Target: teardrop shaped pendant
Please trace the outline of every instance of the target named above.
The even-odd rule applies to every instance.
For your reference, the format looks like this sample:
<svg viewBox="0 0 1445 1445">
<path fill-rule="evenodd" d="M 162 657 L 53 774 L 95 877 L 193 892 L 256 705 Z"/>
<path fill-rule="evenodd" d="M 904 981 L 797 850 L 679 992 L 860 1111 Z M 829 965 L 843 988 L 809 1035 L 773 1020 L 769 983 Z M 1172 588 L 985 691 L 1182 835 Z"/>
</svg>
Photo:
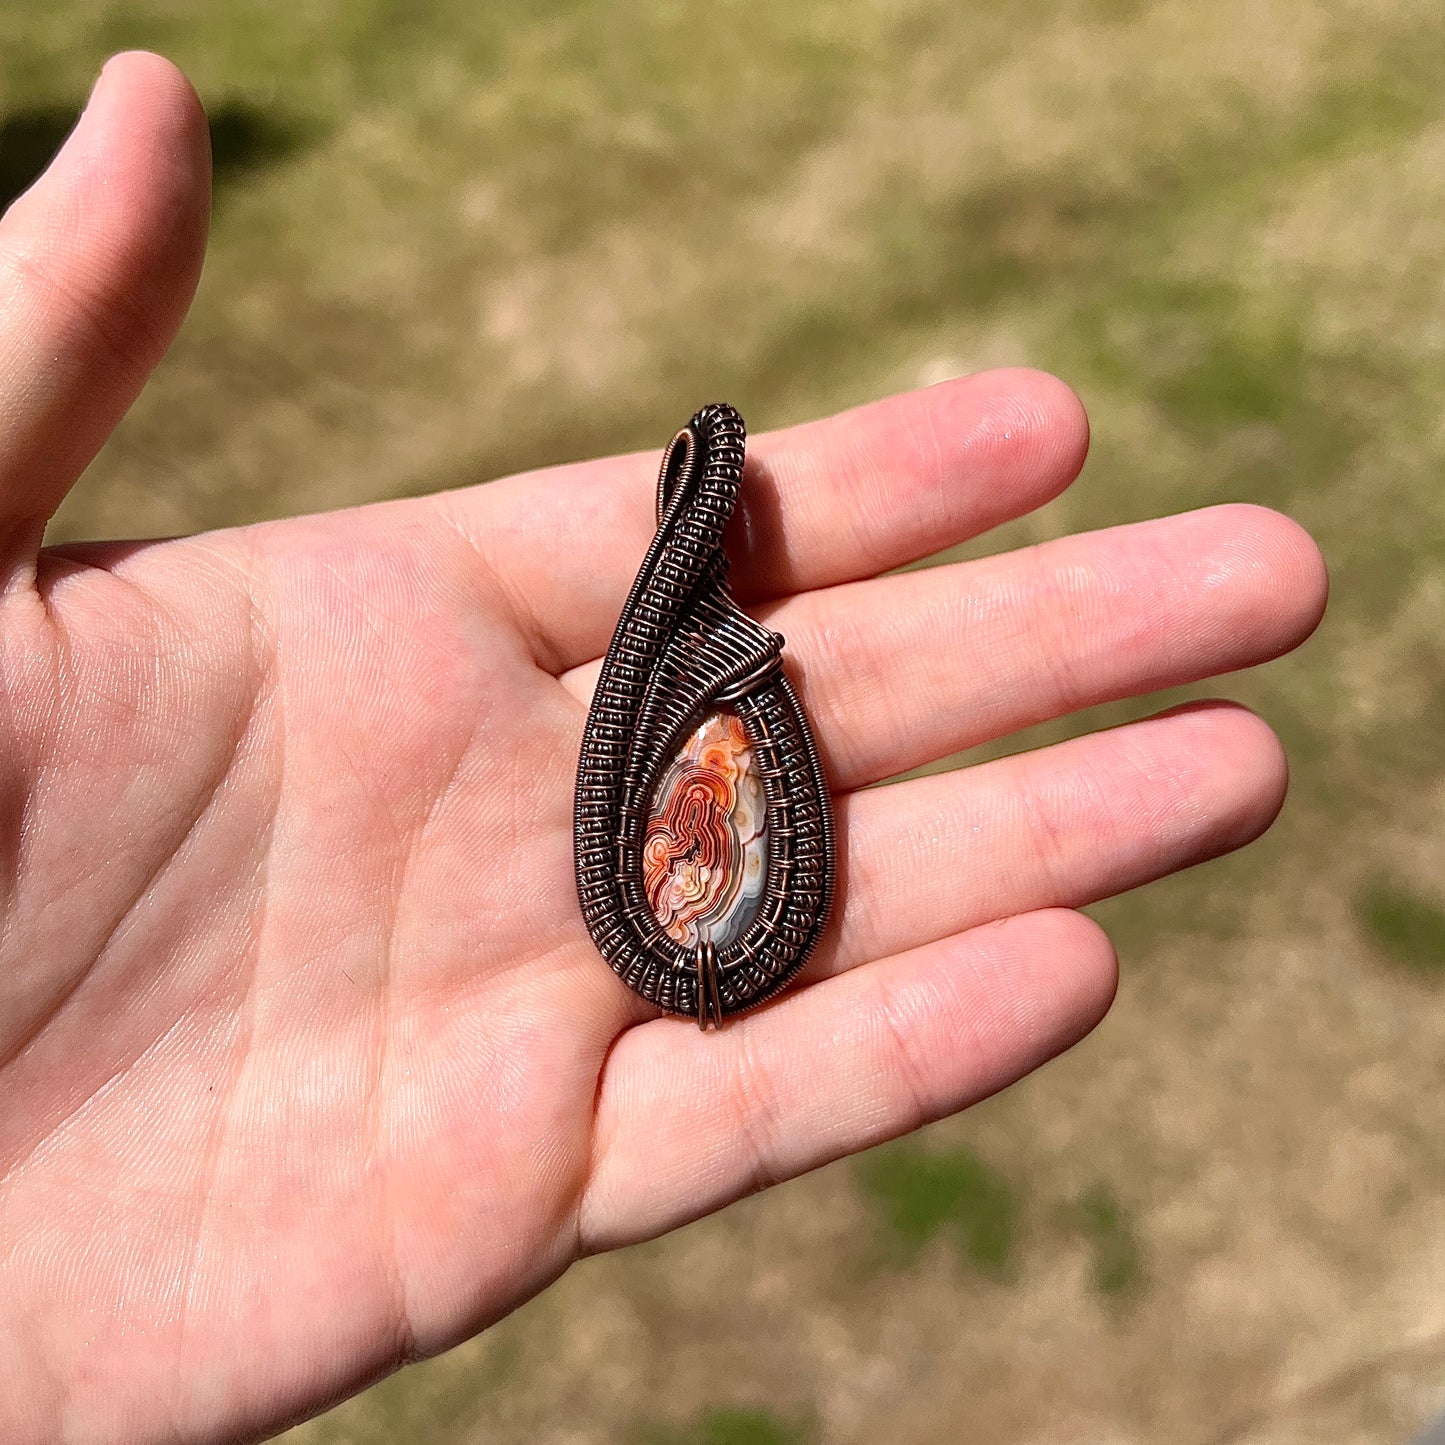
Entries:
<svg viewBox="0 0 1445 1445">
<path fill-rule="evenodd" d="M 579 900 L 589 932 L 605 960 L 631 989 L 668 1012 L 693 1016 L 704 1029 L 769 998 L 787 985 L 806 962 L 828 918 L 834 879 L 833 835 L 827 784 L 806 716 L 782 668 L 783 639 L 742 612 L 730 593 L 722 534 L 739 498 L 745 451 L 745 427 L 735 409 L 719 404 L 702 408 L 674 438 L 664 455 L 657 490 L 658 530 L 625 603 L 602 667 L 582 741 L 575 802 L 575 863 Z"/>
</svg>

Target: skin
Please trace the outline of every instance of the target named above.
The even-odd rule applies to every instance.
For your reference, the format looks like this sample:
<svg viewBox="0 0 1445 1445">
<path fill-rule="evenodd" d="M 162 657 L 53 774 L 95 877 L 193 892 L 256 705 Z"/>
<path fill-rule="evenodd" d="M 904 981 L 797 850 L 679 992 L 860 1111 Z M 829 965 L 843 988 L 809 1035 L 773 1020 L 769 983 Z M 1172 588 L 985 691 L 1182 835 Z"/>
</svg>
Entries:
<svg viewBox="0 0 1445 1445">
<path fill-rule="evenodd" d="M 202 261 L 210 185 L 204 114 L 183 77 L 154 55 L 112 60 L 74 137 L 0 227 L 0 844 L 5 880 L 0 940 L 0 1439 L 74 1444 L 250 1439 L 487 1326 L 588 1253 L 655 1236 L 751 1192 L 968 1106 L 1074 1042 L 1103 1015 L 1116 985 L 1114 952 L 1077 907 L 1246 843 L 1271 822 L 1285 794 L 1285 759 L 1266 724 L 1230 703 L 1206 704 L 965 771 L 859 792 L 896 772 L 1079 707 L 1249 666 L 1295 647 L 1320 618 L 1326 579 L 1315 545 L 1289 520 L 1256 507 L 1225 506 L 903 576 L 877 576 L 1034 508 L 1070 484 L 1087 449 L 1086 418 L 1066 386 L 1032 371 L 976 375 L 754 440 L 734 554 L 739 594 L 782 633 L 837 796 L 841 885 L 834 923 L 800 987 L 715 1035 L 655 1014 L 612 977 L 582 930 L 571 874 L 572 770 L 597 662 L 650 533 L 655 456 L 600 460 L 428 498 L 149 544 L 39 550 L 45 521 L 129 405 L 183 318 Z"/>
</svg>

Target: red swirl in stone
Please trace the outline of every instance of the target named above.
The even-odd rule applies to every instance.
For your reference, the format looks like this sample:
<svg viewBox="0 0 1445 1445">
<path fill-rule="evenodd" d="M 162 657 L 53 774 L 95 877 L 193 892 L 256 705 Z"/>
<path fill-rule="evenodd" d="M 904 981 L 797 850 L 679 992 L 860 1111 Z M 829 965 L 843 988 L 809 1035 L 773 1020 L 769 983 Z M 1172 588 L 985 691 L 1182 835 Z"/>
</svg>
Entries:
<svg viewBox="0 0 1445 1445">
<path fill-rule="evenodd" d="M 755 872 L 760 870 L 763 821 L 758 782 L 751 770 L 751 749 L 740 719 L 730 712 L 715 713 L 692 735 L 659 784 L 645 836 L 642 855 L 644 889 L 650 908 L 669 936 L 684 945 L 726 933 L 735 925 L 738 908 L 753 891 L 743 887 L 748 853 L 759 851 Z"/>
</svg>

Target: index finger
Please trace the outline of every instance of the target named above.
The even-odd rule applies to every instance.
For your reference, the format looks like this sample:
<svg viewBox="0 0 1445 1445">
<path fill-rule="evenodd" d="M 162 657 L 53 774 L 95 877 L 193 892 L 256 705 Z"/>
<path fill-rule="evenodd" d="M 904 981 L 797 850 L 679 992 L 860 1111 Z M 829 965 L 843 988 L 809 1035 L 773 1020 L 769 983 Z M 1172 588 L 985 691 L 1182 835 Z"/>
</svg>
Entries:
<svg viewBox="0 0 1445 1445">
<path fill-rule="evenodd" d="M 1088 444 L 1087 420 L 1076 394 L 1054 377 L 1033 370 L 985 372 L 862 406 L 827 419 L 764 434 L 750 440 L 743 496 L 730 547 L 737 593 L 745 599 L 774 597 L 862 578 L 930 555 L 1040 506 L 1066 488 L 1081 468 Z M 558 467 L 451 494 L 442 504 L 503 585 L 540 663 L 556 673 L 601 655 L 655 526 L 654 489 L 659 451 Z"/>
</svg>

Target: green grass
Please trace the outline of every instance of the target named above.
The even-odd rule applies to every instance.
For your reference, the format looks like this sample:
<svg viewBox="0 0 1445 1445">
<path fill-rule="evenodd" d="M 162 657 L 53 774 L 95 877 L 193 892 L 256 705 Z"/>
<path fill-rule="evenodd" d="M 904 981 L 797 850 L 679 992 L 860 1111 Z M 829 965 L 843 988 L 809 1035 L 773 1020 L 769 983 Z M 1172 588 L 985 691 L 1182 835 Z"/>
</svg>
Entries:
<svg viewBox="0 0 1445 1445">
<path fill-rule="evenodd" d="M 1365 934 L 1388 958 L 1422 977 L 1445 977 L 1445 909 L 1397 882 L 1377 879 L 1364 888 L 1357 902 L 1357 913 Z"/>
<path fill-rule="evenodd" d="M 717 1407 L 703 1411 L 691 1425 L 680 1430 L 649 1424 L 640 1427 L 635 1438 L 638 1445 L 807 1445 L 815 1438 L 812 1431 L 801 1425 L 781 1419 L 767 1410 L 730 1407 Z"/>
<path fill-rule="evenodd" d="M 1077 1200 L 1070 1211 L 1071 1221 L 1090 1244 L 1093 1254 L 1093 1282 L 1099 1294 L 1107 1300 L 1127 1300 L 1138 1294 L 1144 1286 L 1145 1274 L 1140 1244 L 1129 1213 L 1106 1184 L 1096 1183 Z"/>
<path fill-rule="evenodd" d="M 915 1141 L 905 1140 L 863 1155 L 855 1166 L 859 1185 L 874 1205 L 888 1241 L 905 1261 L 913 1260 L 936 1237 L 950 1240 L 967 1263 L 984 1274 L 999 1277 L 1006 1275 L 1013 1260 L 1018 1229 L 1019 1206 L 1014 1190 L 1005 1178 L 965 1148 L 937 1152 Z"/>
</svg>

